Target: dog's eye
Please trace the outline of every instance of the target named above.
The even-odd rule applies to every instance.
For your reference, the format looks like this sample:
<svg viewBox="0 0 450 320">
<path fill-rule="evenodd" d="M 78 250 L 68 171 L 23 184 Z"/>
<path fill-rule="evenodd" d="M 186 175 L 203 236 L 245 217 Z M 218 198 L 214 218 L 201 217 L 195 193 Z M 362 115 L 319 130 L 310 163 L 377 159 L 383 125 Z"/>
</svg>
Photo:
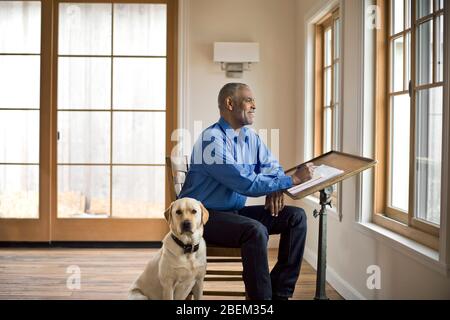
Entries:
<svg viewBox="0 0 450 320">
<path fill-rule="evenodd" d="M 196 214 L 197 212 L 194 208 L 192 211 L 193 214 Z"/>
<path fill-rule="evenodd" d="M 181 215 L 182 213 L 182 211 L 181 210 L 177 210 L 176 213 L 177 215 Z"/>
</svg>

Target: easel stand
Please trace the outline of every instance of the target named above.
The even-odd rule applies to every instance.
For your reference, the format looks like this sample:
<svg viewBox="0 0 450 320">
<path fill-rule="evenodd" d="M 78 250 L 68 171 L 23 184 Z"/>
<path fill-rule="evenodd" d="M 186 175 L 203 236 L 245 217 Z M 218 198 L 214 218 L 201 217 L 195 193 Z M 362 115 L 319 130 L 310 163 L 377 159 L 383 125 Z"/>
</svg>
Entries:
<svg viewBox="0 0 450 320">
<path fill-rule="evenodd" d="M 317 262 L 317 272 L 315 300 L 328 300 L 325 289 L 326 283 L 326 262 L 327 240 L 327 216 L 326 207 L 331 205 L 331 197 L 333 190 L 332 186 L 375 166 L 377 161 L 371 159 L 335 151 L 331 151 L 307 162 L 312 163 L 317 166 L 326 165 L 341 170 L 342 174 L 336 176 L 308 187 L 296 193 L 292 193 L 288 190 L 285 191 L 293 200 L 299 200 L 320 191 L 320 211 L 314 210 L 313 214 L 315 218 L 319 217 L 318 261 Z M 295 172 L 299 166 L 288 169 L 287 174 Z"/>
<path fill-rule="evenodd" d="M 327 216 L 326 207 L 328 204 L 331 208 L 331 195 L 333 192 L 333 186 L 324 189 L 320 191 L 320 204 L 321 208 L 319 212 L 315 209 L 313 214 L 316 219 L 319 215 L 319 230 L 318 253 L 317 270 L 316 287 L 315 300 L 329 300 L 326 294 L 326 264 L 327 242 Z"/>
</svg>

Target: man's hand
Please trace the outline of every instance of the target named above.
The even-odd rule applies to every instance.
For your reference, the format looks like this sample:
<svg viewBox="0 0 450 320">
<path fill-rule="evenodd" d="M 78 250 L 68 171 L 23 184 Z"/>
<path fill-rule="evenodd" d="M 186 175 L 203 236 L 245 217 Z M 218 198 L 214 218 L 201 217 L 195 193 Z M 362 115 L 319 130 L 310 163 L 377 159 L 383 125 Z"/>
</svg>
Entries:
<svg viewBox="0 0 450 320">
<path fill-rule="evenodd" d="M 271 215 L 277 217 L 280 211 L 282 211 L 284 207 L 284 195 L 282 191 L 277 191 L 266 196 L 265 209 L 270 211 Z"/>
<path fill-rule="evenodd" d="M 308 163 L 298 167 L 294 174 L 292 176 L 293 184 L 296 185 L 303 183 L 309 180 L 313 177 L 315 167 L 313 163 Z"/>
</svg>

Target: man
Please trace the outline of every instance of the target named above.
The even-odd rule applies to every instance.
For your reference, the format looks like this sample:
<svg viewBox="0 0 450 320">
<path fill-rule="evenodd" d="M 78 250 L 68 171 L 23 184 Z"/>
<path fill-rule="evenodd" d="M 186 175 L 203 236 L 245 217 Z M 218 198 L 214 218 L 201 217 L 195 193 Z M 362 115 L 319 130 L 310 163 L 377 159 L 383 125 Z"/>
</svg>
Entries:
<svg viewBox="0 0 450 320">
<path fill-rule="evenodd" d="M 286 176 L 281 166 L 274 158 L 255 132 L 244 126 L 253 124 L 256 107 L 252 92 L 246 84 L 230 83 L 221 88 L 218 99 L 220 114 L 220 120 L 204 131 L 195 145 L 191 159 L 191 165 L 179 197 L 190 197 L 201 201 L 210 213 L 209 220 L 204 229 L 204 237 L 207 243 L 228 247 L 241 247 L 243 263 L 243 278 L 249 299 L 276 299 L 287 300 L 293 294 L 300 270 L 306 237 L 306 217 L 303 209 L 284 205 L 282 191 L 310 179 L 314 168 L 309 165 L 298 168 L 292 176 Z M 269 274 L 267 252 L 268 234 L 281 234 L 279 247 L 278 262 Z M 257 197 L 266 195 L 265 206 L 245 206 L 246 196 Z"/>
</svg>

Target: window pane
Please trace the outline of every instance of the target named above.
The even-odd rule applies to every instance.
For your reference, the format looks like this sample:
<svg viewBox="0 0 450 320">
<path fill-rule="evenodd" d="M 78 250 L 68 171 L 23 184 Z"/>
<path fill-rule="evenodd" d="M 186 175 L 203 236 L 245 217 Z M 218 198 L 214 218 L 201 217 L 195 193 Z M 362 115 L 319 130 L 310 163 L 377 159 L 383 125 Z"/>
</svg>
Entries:
<svg viewBox="0 0 450 320">
<path fill-rule="evenodd" d="M 411 80 L 411 64 L 412 66 L 411 59 L 411 34 L 409 31 L 406 35 L 405 50 L 405 68 L 406 66 L 405 75 L 405 80 L 404 89 L 407 90 L 409 86 L 409 84 Z"/>
<path fill-rule="evenodd" d="M 58 109 L 111 109 L 111 58 L 85 58 L 71 57 L 69 58 L 59 58 L 58 69 Z"/>
<path fill-rule="evenodd" d="M 411 28 L 411 21 L 412 11 L 411 13 L 412 5 L 412 0 L 405 0 L 406 9 L 405 24 L 405 29 L 407 29 Z"/>
<path fill-rule="evenodd" d="M 0 56 L 0 108 L 39 108 L 40 104 L 40 56 Z"/>
<path fill-rule="evenodd" d="M 392 3 L 393 8 L 392 9 L 392 34 L 396 34 L 404 30 L 404 0 L 393 0 Z"/>
<path fill-rule="evenodd" d="M 444 17 L 445 16 L 441 15 L 437 18 L 436 26 L 437 25 L 438 30 L 436 30 L 436 35 L 437 39 L 436 40 L 437 46 L 436 55 L 437 53 L 436 62 L 437 60 L 436 69 L 436 79 L 439 83 L 440 82 L 444 80 L 443 68 L 444 64 Z"/>
<path fill-rule="evenodd" d="M 325 71 L 324 93 L 324 106 L 330 106 L 332 105 L 331 88 L 332 84 L 331 73 L 332 73 L 331 68 L 327 68 Z"/>
<path fill-rule="evenodd" d="M 410 99 L 408 95 L 403 95 L 399 96 L 394 96 L 392 100 L 391 123 L 391 206 L 407 212 L 408 211 L 409 191 L 409 165 L 410 143 Z"/>
<path fill-rule="evenodd" d="M 325 108 L 324 123 L 324 148 L 323 152 L 325 153 L 331 151 L 332 145 L 332 114 L 331 109 L 332 108 L 329 107 Z"/>
<path fill-rule="evenodd" d="M 39 166 L 35 165 L 0 165 L 0 218 L 11 218 L 34 219 L 39 219 L 39 192 Z"/>
<path fill-rule="evenodd" d="M 38 1 L 0 1 L 0 53 L 31 53 L 40 54 L 41 13 L 41 3 Z"/>
<path fill-rule="evenodd" d="M 112 18 L 111 16 L 112 4 L 91 4 L 69 3 L 60 3 L 59 6 L 59 54 L 80 54 L 107 55 L 111 54 L 111 33 Z"/>
<path fill-rule="evenodd" d="M 333 150 L 337 150 L 339 145 L 339 140 L 338 142 L 339 136 L 338 134 L 339 130 L 339 106 L 337 103 L 333 108 L 333 120 L 332 137 L 333 141 L 332 142 L 332 148 Z"/>
<path fill-rule="evenodd" d="M 114 108 L 119 109 L 142 109 L 165 110 L 166 92 L 166 58 L 114 58 L 114 82 L 113 86 L 114 104 Z"/>
<path fill-rule="evenodd" d="M 106 218 L 110 216 L 110 171 L 109 166 L 58 166 L 58 218 Z"/>
<path fill-rule="evenodd" d="M 436 224 L 440 224 L 441 184 L 442 148 L 442 116 L 443 110 L 442 87 L 419 91 L 417 95 L 416 126 L 416 173 L 416 217 Z"/>
<path fill-rule="evenodd" d="M 163 218 L 163 214 L 165 205 L 165 166 L 159 167 L 113 167 L 113 218 Z"/>
<path fill-rule="evenodd" d="M 440 0 L 438 1 L 439 9 L 443 9 L 444 7 L 444 0 Z"/>
<path fill-rule="evenodd" d="M 334 91 L 333 93 L 334 97 L 334 101 L 332 102 L 337 103 L 339 102 L 340 84 L 340 67 L 339 63 L 336 63 L 334 67 L 334 80 L 333 78 L 334 86 Z"/>
<path fill-rule="evenodd" d="M 113 148 L 113 163 L 140 164 L 165 164 L 165 139 L 161 139 L 165 136 L 165 112 L 115 112 L 113 116 L 114 125 Z"/>
<path fill-rule="evenodd" d="M 403 59 L 404 58 L 403 53 L 404 38 L 402 37 L 395 39 L 392 43 L 392 92 L 399 92 L 404 90 L 403 73 L 403 68 L 404 64 Z"/>
<path fill-rule="evenodd" d="M 39 163 L 39 110 L 18 111 L 0 110 L 0 163 Z"/>
<path fill-rule="evenodd" d="M 416 66 L 417 74 L 417 84 L 419 85 L 428 84 L 432 82 L 433 58 L 433 25 L 432 21 L 428 21 L 428 22 L 421 24 L 418 29 L 417 36 L 417 46 L 416 50 L 417 54 Z"/>
<path fill-rule="evenodd" d="M 340 50 L 340 19 L 336 19 L 334 23 L 334 58 L 337 59 L 339 58 Z"/>
<path fill-rule="evenodd" d="M 105 164 L 110 162 L 110 112 L 58 112 L 58 130 L 60 134 L 58 145 L 58 163 L 101 163 Z"/>
<path fill-rule="evenodd" d="M 114 55 L 141 55 L 166 56 L 166 48 L 167 10 L 165 4 L 114 4 Z"/>
<path fill-rule="evenodd" d="M 325 66 L 330 66 L 332 63 L 332 50 L 331 52 L 332 44 L 332 30 L 331 28 L 327 28 L 325 32 L 325 38 L 324 36 L 325 42 L 324 46 L 325 60 Z"/>
<path fill-rule="evenodd" d="M 433 1 L 435 0 L 416 0 L 416 19 L 419 19 L 432 13 L 433 11 Z"/>
</svg>

